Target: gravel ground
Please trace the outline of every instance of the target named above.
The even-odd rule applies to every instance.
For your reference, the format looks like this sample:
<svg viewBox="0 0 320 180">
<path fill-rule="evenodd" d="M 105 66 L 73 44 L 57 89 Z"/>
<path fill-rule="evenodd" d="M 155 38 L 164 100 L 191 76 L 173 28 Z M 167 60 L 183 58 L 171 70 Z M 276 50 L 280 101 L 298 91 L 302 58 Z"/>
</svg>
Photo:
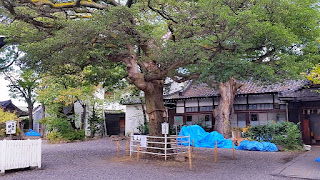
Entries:
<svg viewBox="0 0 320 180">
<path fill-rule="evenodd" d="M 292 179 L 290 178 L 278 177 L 269 175 L 275 170 L 299 155 L 298 153 L 280 152 L 275 153 L 263 152 L 236 151 L 236 159 L 232 160 L 232 150 L 228 149 L 218 149 L 218 162 L 214 164 L 213 149 L 197 148 L 195 150 L 193 161 L 193 171 L 189 170 L 188 162 L 179 162 L 141 159 L 138 163 L 135 158 L 130 159 L 125 157 L 117 158 L 116 147 L 116 143 L 107 138 L 83 142 L 63 144 L 43 144 L 43 153 L 42 170 L 18 170 L 7 171 L 5 175 L 0 178 L 2 180 L 20 180 L 24 179 L 29 180 L 37 179 L 44 180 L 70 180 L 119 179 L 149 180 L 152 179 L 162 180 L 173 179 L 190 179 L 194 180 L 199 179 L 203 180 L 208 179 L 255 179 Z M 124 155 L 125 141 L 121 141 L 121 155 Z"/>
</svg>

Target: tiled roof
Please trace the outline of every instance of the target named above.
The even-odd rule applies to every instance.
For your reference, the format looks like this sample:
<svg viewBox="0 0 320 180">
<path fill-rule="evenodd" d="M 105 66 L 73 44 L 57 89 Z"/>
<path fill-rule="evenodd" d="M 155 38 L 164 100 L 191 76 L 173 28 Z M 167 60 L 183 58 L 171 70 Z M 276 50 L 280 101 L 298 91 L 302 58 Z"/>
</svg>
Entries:
<svg viewBox="0 0 320 180">
<path fill-rule="evenodd" d="M 284 92 L 279 94 L 279 98 L 283 100 L 288 100 L 305 101 L 311 101 L 320 100 L 320 98 L 319 87 L 313 87 L 315 86 L 308 88 L 310 87 L 302 88 L 301 90 L 297 91 Z"/>
<path fill-rule="evenodd" d="M 8 101 L 0 101 L 0 107 L 2 107 L 7 108 L 10 104 L 14 109 L 15 110 L 17 111 L 19 115 L 28 115 L 28 113 L 23 111 L 19 108 L 14 105 L 11 100 L 6 100 Z"/>
<path fill-rule="evenodd" d="M 250 81 L 238 82 L 242 84 L 242 86 L 237 90 L 237 95 L 250 94 L 274 93 L 278 93 L 293 92 L 299 89 L 300 89 L 309 83 L 310 82 L 299 80 L 300 81 L 294 80 L 287 80 L 281 83 L 277 83 L 266 85 L 256 82 Z M 219 92 L 217 88 L 211 87 L 204 83 L 199 83 L 193 82 L 189 84 L 189 85 L 184 91 L 180 92 L 178 92 L 165 96 L 164 99 L 174 99 L 187 98 L 202 97 L 206 97 L 219 96 Z"/>
<path fill-rule="evenodd" d="M 0 107 L 5 107 L 11 103 L 13 102 L 10 100 L 6 100 L 8 101 L 0 101 Z"/>
</svg>

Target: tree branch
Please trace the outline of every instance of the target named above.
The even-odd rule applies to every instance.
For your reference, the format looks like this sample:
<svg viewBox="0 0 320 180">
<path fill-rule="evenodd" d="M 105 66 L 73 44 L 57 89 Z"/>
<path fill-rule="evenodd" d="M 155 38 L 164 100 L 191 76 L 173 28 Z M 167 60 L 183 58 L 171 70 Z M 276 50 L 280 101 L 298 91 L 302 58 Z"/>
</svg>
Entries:
<svg viewBox="0 0 320 180">
<path fill-rule="evenodd" d="M 126 4 L 127 7 L 131 8 L 132 4 L 133 4 L 134 0 L 128 0 Z"/>
<path fill-rule="evenodd" d="M 196 79 L 200 77 L 200 74 L 198 74 L 184 75 L 180 74 L 180 77 L 174 76 L 170 76 L 170 78 L 174 81 L 178 83 L 181 83 L 189 80 Z"/>
<path fill-rule="evenodd" d="M 179 22 L 175 20 L 168 15 L 163 11 L 161 11 L 152 7 L 151 4 L 151 0 L 148 0 L 148 6 L 152 11 L 156 12 L 162 17 L 167 20 L 170 20 L 174 22 L 174 23 L 178 23 Z"/>
<path fill-rule="evenodd" d="M 74 2 L 73 2 L 53 3 L 52 1 L 48 0 L 24 0 L 30 3 L 32 3 L 37 6 L 40 6 L 47 5 L 52 8 L 69 8 L 78 7 L 82 6 L 87 7 L 101 9 L 109 9 L 109 6 L 103 4 L 99 4 L 94 2 L 91 0 L 78 0 Z M 119 4 L 113 1 L 113 0 L 109 0 L 110 4 L 115 5 Z"/>
</svg>

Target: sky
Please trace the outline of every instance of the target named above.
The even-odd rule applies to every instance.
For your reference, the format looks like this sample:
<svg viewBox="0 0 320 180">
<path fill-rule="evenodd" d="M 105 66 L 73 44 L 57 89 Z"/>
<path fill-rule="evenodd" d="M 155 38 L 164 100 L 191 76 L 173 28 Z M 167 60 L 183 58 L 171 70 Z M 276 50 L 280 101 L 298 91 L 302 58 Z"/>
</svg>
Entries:
<svg viewBox="0 0 320 180">
<path fill-rule="evenodd" d="M 9 82 L 5 80 L 3 76 L 0 76 L 0 101 L 12 100 L 13 104 L 19 107 L 27 107 L 27 104 L 23 101 L 16 99 L 10 98 L 9 93 L 9 88 L 6 86 L 10 83 Z"/>
</svg>

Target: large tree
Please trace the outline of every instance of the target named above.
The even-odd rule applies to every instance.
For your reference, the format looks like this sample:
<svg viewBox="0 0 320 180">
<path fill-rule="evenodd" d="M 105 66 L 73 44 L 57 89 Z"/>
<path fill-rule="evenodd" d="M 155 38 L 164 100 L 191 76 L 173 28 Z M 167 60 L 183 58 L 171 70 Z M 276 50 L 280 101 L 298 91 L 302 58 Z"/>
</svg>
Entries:
<svg viewBox="0 0 320 180">
<path fill-rule="evenodd" d="M 22 69 L 21 71 L 14 73 L 13 71 L 9 71 L 7 70 L 3 72 L 5 79 L 9 81 L 9 85 L 8 85 L 11 97 L 21 99 L 27 103 L 29 122 L 29 128 L 33 130 L 33 112 L 34 104 L 36 100 L 36 90 L 39 84 L 40 76 L 32 70 L 28 69 Z"/>
<path fill-rule="evenodd" d="M 260 78 L 290 75 L 292 70 L 288 67 L 302 61 L 306 64 L 312 64 L 310 55 L 319 50 L 315 48 L 315 41 L 318 36 L 317 22 L 319 14 L 314 0 L 258 0 L 202 0 L 196 1 L 180 0 L 176 1 L 148 0 L 135 1 L 129 0 L 125 3 L 118 2 L 111 0 L 89 0 L 64 2 L 47 0 L 22 0 L 24 1 L 0 0 L 2 7 L 7 10 L 8 14 L 15 21 L 2 32 L 11 37 L 10 42 L 20 44 L 19 48 L 27 53 L 27 62 L 42 71 L 72 74 L 80 72 L 87 66 L 92 66 L 102 72 L 109 69 L 125 70 L 128 80 L 145 93 L 146 111 L 150 117 L 149 128 L 150 135 L 161 135 L 160 124 L 164 121 L 163 88 L 164 79 L 169 77 L 178 82 L 200 77 L 208 83 L 219 85 L 221 93 L 221 100 L 215 115 L 219 131 L 228 137 L 228 123 L 235 91 L 238 87 L 236 80 L 254 76 Z M 296 71 L 300 66 L 293 66 Z M 112 78 L 112 82 L 116 82 L 116 78 Z"/>
</svg>

